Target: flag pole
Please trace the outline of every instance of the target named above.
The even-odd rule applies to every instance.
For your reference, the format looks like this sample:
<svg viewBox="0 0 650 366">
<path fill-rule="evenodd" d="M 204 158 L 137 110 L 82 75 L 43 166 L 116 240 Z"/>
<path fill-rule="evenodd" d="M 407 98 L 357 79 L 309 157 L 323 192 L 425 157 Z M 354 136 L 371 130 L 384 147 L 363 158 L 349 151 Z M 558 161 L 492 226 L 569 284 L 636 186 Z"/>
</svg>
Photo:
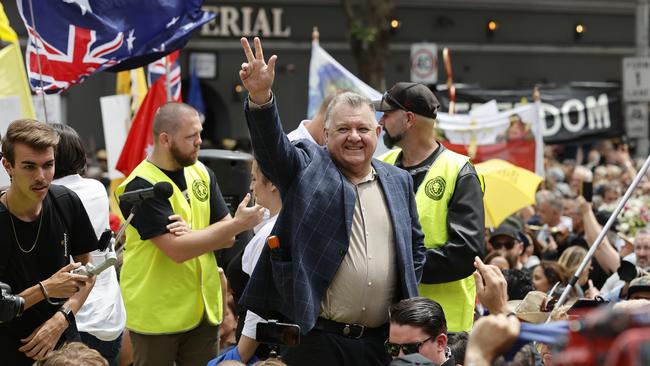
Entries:
<svg viewBox="0 0 650 366">
<path fill-rule="evenodd" d="M 43 108 L 44 113 L 45 123 L 49 123 L 47 109 L 45 99 L 45 94 L 43 88 L 43 79 L 41 63 L 40 58 L 39 47 L 35 47 L 37 59 L 37 65 L 39 73 L 39 89 L 37 94 L 40 94 L 42 102 Z M 29 0 L 30 14 L 32 22 L 32 27 L 35 33 L 37 33 L 34 14 L 33 9 L 32 0 Z"/>
<path fill-rule="evenodd" d="M 167 54 L 164 58 L 165 74 L 165 80 L 166 98 L 167 102 L 171 102 L 172 100 L 170 74 L 170 66 L 169 57 Z"/>
<path fill-rule="evenodd" d="M 317 26 L 314 26 L 312 32 L 312 42 L 319 43 L 319 31 Z"/>
<path fill-rule="evenodd" d="M 447 85 L 449 97 L 449 106 L 448 111 L 449 115 L 455 114 L 456 94 L 455 86 L 453 83 L 453 77 L 450 51 L 448 47 L 444 47 L 443 50 L 443 60 L 445 68 L 447 75 Z"/>
</svg>

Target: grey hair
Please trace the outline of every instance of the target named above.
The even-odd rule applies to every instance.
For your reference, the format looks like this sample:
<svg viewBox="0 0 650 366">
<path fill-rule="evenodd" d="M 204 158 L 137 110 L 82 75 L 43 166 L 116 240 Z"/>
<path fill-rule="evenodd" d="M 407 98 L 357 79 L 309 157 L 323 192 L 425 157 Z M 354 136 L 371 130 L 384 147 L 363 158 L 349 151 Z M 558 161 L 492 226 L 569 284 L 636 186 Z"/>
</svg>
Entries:
<svg viewBox="0 0 650 366">
<path fill-rule="evenodd" d="M 334 109 L 340 104 L 345 104 L 351 107 L 359 107 L 364 105 L 368 106 L 374 115 L 376 111 L 371 101 L 366 97 L 362 95 L 352 92 L 344 92 L 334 97 L 328 107 L 325 116 L 325 129 L 329 129 L 331 125 L 331 120 Z M 374 125 L 378 124 L 377 123 L 376 118 L 373 116 Z"/>
<path fill-rule="evenodd" d="M 536 200 L 537 204 L 546 203 L 550 204 L 552 207 L 556 208 L 559 212 L 563 211 L 562 199 L 557 193 L 547 190 L 542 190 L 537 192 L 536 196 Z"/>
</svg>

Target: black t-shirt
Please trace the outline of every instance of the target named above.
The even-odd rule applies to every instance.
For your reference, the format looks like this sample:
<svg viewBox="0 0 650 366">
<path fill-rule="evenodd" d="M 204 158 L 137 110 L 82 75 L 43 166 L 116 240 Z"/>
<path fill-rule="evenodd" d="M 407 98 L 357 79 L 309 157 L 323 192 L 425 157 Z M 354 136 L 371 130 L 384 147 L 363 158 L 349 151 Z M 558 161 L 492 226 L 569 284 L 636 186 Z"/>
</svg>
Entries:
<svg viewBox="0 0 650 366">
<path fill-rule="evenodd" d="M 136 228 L 140 235 L 142 240 L 147 240 L 164 234 L 168 232 L 166 226 L 170 223 L 169 216 L 174 214 L 169 199 L 161 199 L 156 197 L 142 201 L 131 222 L 131 225 Z M 210 180 L 210 224 L 219 221 L 225 217 L 229 212 L 225 202 L 217 184 L 215 176 L 212 170 L 206 167 L 208 171 Z M 187 198 L 187 188 L 183 169 L 176 171 L 169 171 L 161 169 L 174 183 Z M 139 189 L 152 187 L 151 183 L 140 177 L 136 177 L 126 185 L 125 192 L 133 191 Z M 125 218 L 128 216 L 133 205 L 128 202 L 120 202 L 120 208 L 122 213 Z"/>
<path fill-rule="evenodd" d="M 42 223 L 39 231 L 41 216 L 32 222 L 24 222 L 10 214 L 4 205 L 0 204 L 0 281 L 10 284 L 13 294 L 17 294 L 41 281 L 45 280 L 71 261 L 69 256 L 75 256 L 91 252 L 97 248 L 97 238 L 91 223 L 79 198 L 74 192 L 64 187 L 52 185 L 43 202 L 42 213 Z M 0 363 L 8 365 L 30 365 L 34 362 L 17 349 L 23 345 L 19 340 L 27 337 L 39 326 L 52 317 L 60 306 L 51 305 L 44 300 L 26 310 L 22 316 L 10 322 L 0 324 Z M 29 251 L 38 235 L 38 240 L 31 252 L 25 253 L 17 246 L 16 235 L 23 250 Z M 65 340 L 67 331 L 63 333 L 59 345 Z"/>
<path fill-rule="evenodd" d="M 407 171 L 411 175 L 413 182 L 414 192 L 417 192 L 421 183 L 423 182 L 431 166 L 437 157 L 441 152 L 440 144 L 427 158 L 420 163 L 414 166 L 407 167 L 403 166 L 401 159 L 403 154 L 400 152 L 395 162 L 395 166 L 399 167 Z"/>
</svg>

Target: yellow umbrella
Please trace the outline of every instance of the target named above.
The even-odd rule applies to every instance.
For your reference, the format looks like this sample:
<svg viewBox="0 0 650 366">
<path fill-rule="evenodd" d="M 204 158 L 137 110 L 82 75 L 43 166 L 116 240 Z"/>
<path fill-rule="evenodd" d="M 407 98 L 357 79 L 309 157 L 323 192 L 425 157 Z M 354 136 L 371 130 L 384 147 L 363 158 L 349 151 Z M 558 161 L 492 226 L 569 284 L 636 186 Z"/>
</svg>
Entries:
<svg viewBox="0 0 650 366">
<path fill-rule="evenodd" d="M 535 203 L 535 193 L 539 184 L 544 179 L 533 172 L 514 165 L 506 161 L 498 159 L 493 159 L 475 165 L 476 171 L 483 176 L 485 183 L 484 204 L 486 217 L 485 220 L 485 226 L 489 228 L 493 228 L 497 227 L 509 216 L 516 212 L 520 209 Z"/>
</svg>

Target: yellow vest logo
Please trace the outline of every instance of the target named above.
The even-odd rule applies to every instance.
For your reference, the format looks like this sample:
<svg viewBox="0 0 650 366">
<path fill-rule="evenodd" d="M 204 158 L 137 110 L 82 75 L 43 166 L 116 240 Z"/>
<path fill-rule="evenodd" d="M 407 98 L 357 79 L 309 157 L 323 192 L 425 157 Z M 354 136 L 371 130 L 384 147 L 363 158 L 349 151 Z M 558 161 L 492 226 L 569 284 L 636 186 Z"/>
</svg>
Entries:
<svg viewBox="0 0 650 366">
<path fill-rule="evenodd" d="M 428 181 L 425 186 L 425 192 L 428 197 L 436 201 L 441 199 L 444 193 L 446 185 L 446 182 L 444 178 L 440 176 L 436 176 L 436 177 Z"/>
<path fill-rule="evenodd" d="M 205 182 L 201 180 L 198 179 L 193 181 L 192 188 L 194 196 L 199 200 L 199 201 L 204 202 L 207 200 L 209 191 L 207 186 Z"/>
</svg>

